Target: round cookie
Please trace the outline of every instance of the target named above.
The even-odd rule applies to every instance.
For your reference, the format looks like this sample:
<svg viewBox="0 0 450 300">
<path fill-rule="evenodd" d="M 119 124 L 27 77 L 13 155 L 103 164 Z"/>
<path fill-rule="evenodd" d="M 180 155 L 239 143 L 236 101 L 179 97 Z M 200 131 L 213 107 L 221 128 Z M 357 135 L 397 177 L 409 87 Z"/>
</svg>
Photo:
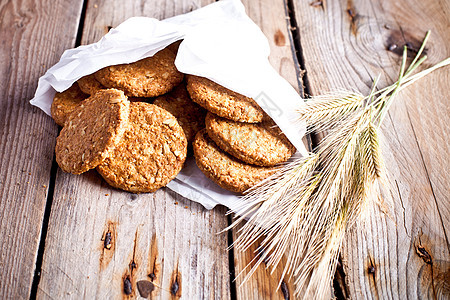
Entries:
<svg viewBox="0 0 450 300">
<path fill-rule="evenodd" d="M 90 74 L 79 79 L 77 82 L 81 90 L 82 91 L 87 94 L 91 95 L 95 94 L 98 90 L 106 88 L 99 82 L 95 79 L 95 75 L 94 74 Z"/>
<path fill-rule="evenodd" d="M 209 136 L 222 150 L 247 163 L 262 166 L 272 166 L 287 161 L 295 152 L 295 148 L 272 120 L 254 124 L 248 123 L 237 122 L 222 118 L 211 113 L 208 113 L 205 120 L 207 132 Z"/>
<path fill-rule="evenodd" d="M 70 115 L 56 140 L 56 145 L 55 150 L 57 163 L 63 171 L 75 174 L 80 174 L 99 165 L 106 158 L 108 154 L 120 141 L 127 126 L 129 113 L 129 102 L 123 92 L 114 89 L 100 91 L 82 102 Z"/>
<path fill-rule="evenodd" d="M 204 109 L 191 100 L 184 84 L 179 84 L 174 90 L 167 94 L 156 98 L 153 104 L 158 106 L 166 110 L 176 117 L 177 121 L 183 129 L 188 143 L 191 143 L 194 139 L 197 132 L 205 127 L 205 117 L 206 113 Z"/>
<path fill-rule="evenodd" d="M 177 70 L 174 63 L 176 55 L 168 49 L 163 49 L 151 57 L 146 58 L 133 63 L 117 65 L 106 67 L 94 73 L 97 80 L 103 85 L 107 87 L 123 90 L 127 96 L 140 97 L 155 97 L 166 93 L 171 90 L 183 80 L 184 75 Z"/>
<path fill-rule="evenodd" d="M 194 101 L 209 111 L 215 114 L 228 119 L 240 122 L 255 123 L 262 121 L 268 117 L 253 99 L 234 92 L 206 78 L 191 75 L 187 75 L 187 89 L 193 101 Z"/>
<path fill-rule="evenodd" d="M 173 115 L 161 108 L 144 102 L 131 102 L 130 108 L 129 126 L 121 141 L 106 160 L 98 166 L 97 170 L 110 186 L 133 192 L 153 192 L 164 186 L 177 175 L 182 168 L 186 157 L 187 143 L 183 130 Z"/>
<path fill-rule="evenodd" d="M 82 101 L 88 97 L 88 95 L 84 94 L 80 89 L 77 83 L 74 83 L 70 88 L 60 93 L 58 91 L 55 95 L 51 107 L 51 115 L 54 120 L 58 125 L 63 126 L 69 115 L 75 108 L 79 106 Z"/>
<path fill-rule="evenodd" d="M 205 129 L 197 133 L 193 146 L 195 158 L 197 165 L 204 174 L 223 188 L 235 192 L 242 193 L 264 179 L 276 172 L 279 169 L 275 167 L 263 167 L 246 164 L 222 151 L 207 134 L 206 129 Z"/>
</svg>

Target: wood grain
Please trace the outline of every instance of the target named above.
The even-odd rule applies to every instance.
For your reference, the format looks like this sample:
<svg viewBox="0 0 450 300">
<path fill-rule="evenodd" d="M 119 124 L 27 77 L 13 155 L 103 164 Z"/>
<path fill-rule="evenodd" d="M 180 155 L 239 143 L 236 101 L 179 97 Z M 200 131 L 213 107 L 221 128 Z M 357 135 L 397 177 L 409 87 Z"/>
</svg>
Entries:
<svg viewBox="0 0 450 300">
<path fill-rule="evenodd" d="M 65 49 L 74 46 L 82 1 L 0 1 L 0 8 L 0 134 L 0 160 L 2 164 L 0 174 L 0 299 L 28 299 L 32 285 L 45 207 L 49 188 L 50 176 L 57 127 L 51 119 L 38 109 L 30 105 L 28 101 L 33 97 L 37 84 L 38 77 L 42 75 L 48 67 L 55 63 Z"/>
<path fill-rule="evenodd" d="M 236 279 L 236 299 L 285 299 L 295 299 L 294 291 L 296 290 L 292 280 L 288 276 L 282 277 L 285 260 L 283 259 L 275 270 L 273 270 L 263 263 L 257 269 L 247 281 L 243 281 L 249 273 L 255 262 L 259 258 L 258 249 L 259 243 L 255 243 L 245 252 L 234 251 L 234 259 Z M 233 231 L 233 239 L 236 239 L 238 233 L 236 232 L 243 226 L 239 225 Z"/>
<path fill-rule="evenodd" d="M 199 205 L 184 199 L 166 190 L 160 190 L 156 193 L 135 195 L 110 188 L 94 170 L 82 176 L 63 176 L 59 174 L 54 199 L 42 269 L 42 275 L 37 298 L 94 299 L 138 298 L 137 281 L 149 281 L 158 286 L 150 294 L 152 299 L 184 298 L 191 299 L 209 298 L 211 296 L 225 299 L 229 298 L 229 280 L 226 236 L 216 234 L 218 230 L 226 225 L 224 218 L 224 207 L 208 212 Z M 129 297 L 125 293 L 125 282 L 128 278 L 131 288 Z"/>
<path fill-rule="evenodd" d="M 348 233 L 342 252 L 343 265 L 350 298 L 421 299 L 449 298 L 450 294 L 448 283 L 450 258 L 448 234 L 449 230 L 449 133 L 449 93 L 448 88 L 449 68 L 440 70 L 410 87 L 399 95 L 382 127 L 382 143 L 383 153 L 388 170 L 389 188 L 383 190 L 382 196 L 387 206 L 391 218 L 382 213 L 378 207 L 371 207 L 366 222 L 361 222 Z M 337 88 L 357 89 L 367 94 L 374 77 L 382 73 L 381 88 L 394 81 L 399 69 L 401 48 L 406 44 L 412 49 L 411 53 L 417 50 L 427 30 L 431 28 L 432 34 L 427 49 L 430 64 L 448 57 L 450 53 L 449 37 L 449 5 L 448 1 L 379 1 L 324 1 L 319 2 L 294 1 L 295 11 L 306 71 L 312 94 L 316 95 Z"/>
<path fill-rule="evenodd" d="M 113 189 L 106 184 L 94 170 L 79 176 L 64 173 L 58 170 L 42 268 L 42 276 L 38 289 L 38 298 L 75 299 L 108 299 L 149 297 L 153 299 L 226 299 L 230 298 L 230 281 L 226 234 L 216 234 L 227 225 L 224 206 L 207 212 L 201 205 L 182 198 L 166 189 L 162 189 L 153 194 L 132 194 Z M 189 11 L 206 3 L 190 1 L 89 1 L 83 31 L 82 44 L 94 42 L 107 32 L 109 26 L 114 27 L 129 17 L 143 15 L 149 17 L 164 18 Z"/>
<path fill-rule="evenodd" d="M 285 7 L 285 2 L 280 0 L 274 1 L 265 0 L 253 1 L 245 0 L 243 3 L 249 16 L 261 29 L 268 39 L 271 49 L 269 60 L 274 68 L 298 91 L 303 92 L 301 80 L 299 76 L 300 69 L 297 60 L 292 42 L 289 20 Z M 243 280 L 249 269 L 245 269 L 247 265 L 252 266 L 253 259 L 259 254 L 255 251 L 258 245 L 253 245 L 249 250 L 244 252 L 234 251 L 235 275 L 242 274 L 236 278 L 236 283 L 237 299 L 293 299 L 295 289 L 291 280 L 287 278 L 281 278 L 284 265 L 282 262 L 275 271 L 271 274 L 271 269 L 266 269 L 266 265 L 261 265 L 248 281 L 244 282 Z M 233 241 L 237 234 L 237 228 L 233 232 Z M 304 141 L 307 146 L 308 143 L 306 139 Z M 281 287 L 279 288 L 280 281 L 282 281 Z"/>
</svg>

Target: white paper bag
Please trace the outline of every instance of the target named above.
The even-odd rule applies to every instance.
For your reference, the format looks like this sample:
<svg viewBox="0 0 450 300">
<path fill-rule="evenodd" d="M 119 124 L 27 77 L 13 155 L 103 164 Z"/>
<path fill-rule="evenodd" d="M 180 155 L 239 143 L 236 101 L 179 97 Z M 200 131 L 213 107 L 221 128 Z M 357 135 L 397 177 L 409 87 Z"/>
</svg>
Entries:
<svg viewBox="0 0 450 300">
<path fill-rule="evenodd" d="M 175 41 L 183 39 L 176 58 L 175 64 L 180 72 L 205 77 L 229 89 L 254 99 L 277 124 L 301 154 L 306 154 L 306 150 L 301 140 L 306 131 L 305 127 L 295 122 L 295 110 L 303 101 L 294 88 L 275 71 L 269 63 L 268 58 L 270 51 L 268 41 L 257 25 L 252 22 L 245 12 L 244 6 L 237 0 L 222 0 L 192 12 L 160 21 L 152 18 L 138 17 L 131 18 L 114 28 L 97 43 L 66 50 L 59 61 L 40 78 L 35 96 L 30 102 L 50 115 L 50 109 L 55 91 L 62 92 L 83 76 L 91 74 L 106 66 L 133 62 L 151 56 Z M 232 209 L 240 205 L 238 196 L 221 188 L 206 177 L 197 167 L 194 159 L 189 158 L 185 167 L 174 180 L 167 185 L 172 190 L 189 199 L 200 203 L 209 210 L 219 203 Z"/>
</svg>

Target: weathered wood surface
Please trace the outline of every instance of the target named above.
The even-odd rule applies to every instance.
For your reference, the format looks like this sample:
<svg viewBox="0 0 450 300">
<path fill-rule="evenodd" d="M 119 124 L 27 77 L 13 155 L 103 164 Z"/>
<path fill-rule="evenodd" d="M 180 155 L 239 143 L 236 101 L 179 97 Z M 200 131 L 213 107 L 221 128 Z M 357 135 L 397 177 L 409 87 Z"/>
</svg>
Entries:
<svg viewBox="0 0 450 300">
<path fill-rule="evenodd" d="M 134 195 L 109 188 L 94 170 L 78 177 L 57 170 L 53 197 L 40 279 L 37 291 L 37 298 L 76 299 L 83 298 L 138 298 L 137 281 L 153 282 L 156 287 L 148 296 L 152 299 L 182 298 L 187 299 L 263 299 L 293 297 L 292 284 L 286 280 L 283 289 L 275 291 L 281 274 L 277 269 L 272 276 L 262 267 L 251 280 L 241 286 L 242 277 L 237 278 L 234 290 L 229 271 L 239 273 L 254 257 L 252 250 L 242 254 L 234 252 L 234 260 L 229 265 L 227 234 L 215 234 L 227 225 L 223 206 L 208 212 L 200 206 L 164 189 L 154 194 Z M 4 1 L 0 2 L 1 69 L 0 80 L 0 157 L 2 164 L 0 172 L 0 298 L 29 299 L 47 196 L 57 127 L 46 115 L 26 102 L 33 96 L 39 76 L 58 59 L 64 50 L 74 46 L 78 27 L 82 25 L 82 45 L 96 41 L 111 28 L 129 17 L 143 15 L 162 19 L 201 7 L 213 0 L 153 1 L 86 1 L 86 15 L 81 17 L 83 1 Z M 404 91 L 394 104 L 383 127 L 383 151 L 392 188 L 382 193 L 392 219 L 372 208 L 367 221 L 352 229 L 344 243 L 342 255 L 345 274 L 345 294 L 352 298 L 375 298 L 404 299 L 449 297 L 450 258 L 448 236 L 450 214 L 448 197 L 450 182 L 448 169 L 449 137 L 449 69 L 439 71 Z M 310 94 L 319 94 L 334 88 L 355 88 L 367 93 L 373 77 L 382 72 L 381 86 L 394 81 L 399 67 L 399 49 L 405 42 L 416 48 L 427 29 L 433 30 L 427 51 L 433 64 L 449 55 L 449 4 L 445 1 L 405 1 L 400 5 L 386 1 L 292 1 L 244 0 L 247 12 L 268 37 L 272 52 L 270 62 L 301 93 L 300 68 L 297 63 L 289 29 L 288 4 L 294 8 L 293 14 L 300 40 L 303 63 Z"/>
<path fill-rule="evenodd" d="M 449 299 L 450 260 L 448 239 L 450 210 L 449 194 L 450 180 L 448 155 L 449 151 L 449 68 L 439 71 L 422 80 L 401 93 L 392 107 L 382 127 L 383 137 L 383 151 L 391 187 L 382 193 L 392 219 L 381 213 L 378 208 L 370 209 L 368 219 L 350 231 L 343 246 L 342 256 L 348 295 L 356 299 Z M 416 51 L 427 30 L 431 29 L 432 33 L 428 46 L 429 63 L 435 63 L 450 55 L 449 1 L 443 1 L 325 1 L 296 1 L 294 3 L 307 78 L 311 94 L 316 95 L 337 88 L 357 89 L 367 93 L 374 78 L 381 72 L 381 87 L 394 82 L 398 73 L 402 46 L 407 44 Z"/>
<path fill-rule="evenodd" d="M 57 61 L 64 50 L 74 46 L 78 25 L 78 21 L 81 10 L 81 1 L 39 1 L 0 1 L 0 159 L 1 163 L 0 174 L 0 299 L 28 299 L 30 294 L 49 187 L 57 126 L 42 111 L 29 105 L 28 100 L 31 99 L 37 86 L 38 77 L 44 73 L 46 69 Z"/>
<path fill-rule="evenodd" d="M 132 194 L 113 189 L 106 184 L 94 170 L 79 176 L 64 173 L 58 170 L 39 287 L 37 297 L 43 299 L 50 298 L 63 299 L 95 299 L 138 298 L 146 293 L 138 292 L 137 283 L 142 281 L 144 285 L 153 282 L 157 287 L 148 295 L 153 299 L 183 298 L 188 299 L 230 299 L 230 280 L 227 247 L 227 234 L 216 234 L 227 226 L 226 209 L 222 207 L 207 212 L 201 205 L 188 201 L 164 188 L 153 194 Z M 82 44 L 94 42 L 107 32 L 108 27 L 113 27 L 130 17 L 143 15 L 148 17 L 165 18 L 195 9 L 206 3 L 187 1 L 96 1 L 88 1 L 83 31 Z M 105 240 L 110 238 L 111 247 L 106 247 Z"/>
</svg>

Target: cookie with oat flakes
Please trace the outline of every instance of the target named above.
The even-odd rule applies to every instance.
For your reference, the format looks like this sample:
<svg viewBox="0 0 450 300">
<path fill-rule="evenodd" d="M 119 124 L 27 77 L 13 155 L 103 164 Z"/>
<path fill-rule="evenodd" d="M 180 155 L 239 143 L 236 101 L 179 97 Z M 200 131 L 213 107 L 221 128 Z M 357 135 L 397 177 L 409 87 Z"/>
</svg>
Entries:
<svg viewBox="0 0 450 300">
<path fill-rule="evenodd" d="M 211 113 L 208 113 L 205 120 L 207 132 L 209 136 L 222 150 L 247 163 L 262 166 L 272 166 L 287 161 L 295 152 L 295 148 L 273 121 L 267 121 L 260 123 L 245 123 L 232 121 L 215 115 Z"/>
<path fill-rule="evenodd" d="M 77 82 L 81 90 L 85 93 L 91 95 L 95 94 L 98 90 L 106 88 L 99 82 L 95 79 L 95 74 L 91 74 L 83 77 L 78 80 Z"/>
<path fill-rule="evenodd" d="M 51 107 L 51 115 L 54 120 L 58 125 L 63 126 L 69 115 L 75 108 L 79 106 L 82 101 L 89 97 L 88 95 L 82 92 L 77 83 L 74 83 L 70 88 L 62 92 L 57 92 L 54 97 Z"/>
<path fill-rule="evenodd" d="M 187 76 L 187 89 L 193 101 L 194 101 L 209 111 L 215 114 L 228 119 L 240 122 L 257 123 L 269 118 L 267 114 L 263 111 L 253 99 L 242 95 L 232 91 L 206 78 L 192 75 Z"/>
<path fill-rule="evenodd" d="M 158 106 L 166 110 L 176 117 L 177 121 L 183 129 L 188 143 L 192 143 L 195 137 L 196 133 L 205 127 L 205 119 L 206 111 L 201 107 L 190 99 L 184 83 L 182 83 L 169 93 L 156 98 L 153 104 Z"/>
<path fill-rule="evenodd" d="M 55 150 L 57 163 L 63 171 L 75 174 L 80 174 L 93 168 L 103 162 L 108 155 L 110 151 L 114 149 L 121 139 L 124 133 L 128 123 L 129 111 L 129 102 L 123 92 L 115 89 L 110 89 L 106 90 L 101 90 L 81 103 L 78 107 L 73 110 L 56 140 L 56 145 Z"/>
<path fill-rule="evenodd" d="M 183 130 L 173 115 L 157 106 L 143 102 L 131 102 L 130 109 L 129 126 L 120 142 L 105 161 L 97 167 L 97 170 L 107 183 L 114 187 L 135 193 L 144 192 L 153 192 L 164 186 L 177 175 L 183 166 L 186 157 L 187 143 Z"/>
<path fill-rule="evenodd" d="M 208 135 L 205 128 L 203 130 L 197 133 L 193 146 L 195 159 L 197 165 L 204 174 L 223 188 L 235 192 L 242 193 L 264 179 L 275 173 L 279 169 L 276 167 L 264 167 L 247 164 L 226 153 L 219 148 Z"/>
<path fill-rule="evenodd" d="M 110 88 L 116 88 L 124 91 L 127 96 L 138 97 L 155 97 L 167 93 L 180 83 L 183 79 L 184 75 L 177 70 L 174 63 L 176 55 L 167 48 L 156 53 L 154 56 L 143 59 L 133 63 L 110 66 L 101 69 L 95 73 L 95 78 L 103 85 Z"/>
</svg>

